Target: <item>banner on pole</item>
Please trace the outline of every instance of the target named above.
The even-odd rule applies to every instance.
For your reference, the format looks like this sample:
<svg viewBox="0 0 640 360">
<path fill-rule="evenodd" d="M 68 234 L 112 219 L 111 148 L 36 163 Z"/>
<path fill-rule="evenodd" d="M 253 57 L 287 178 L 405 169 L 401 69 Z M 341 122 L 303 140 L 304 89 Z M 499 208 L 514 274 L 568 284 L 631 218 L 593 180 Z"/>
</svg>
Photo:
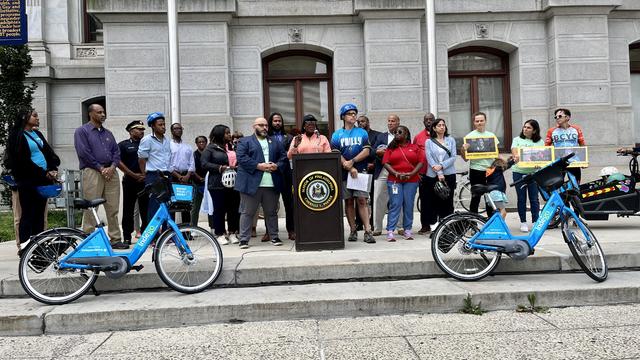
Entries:
<svg viewBox="0 0 640 360">
<path fill-rule="evenodd" d="M 19 45 L 26 44 L 28 40 L 25 0 L 0 0 L 0 46 L 5 45 Z"/>
</svg>

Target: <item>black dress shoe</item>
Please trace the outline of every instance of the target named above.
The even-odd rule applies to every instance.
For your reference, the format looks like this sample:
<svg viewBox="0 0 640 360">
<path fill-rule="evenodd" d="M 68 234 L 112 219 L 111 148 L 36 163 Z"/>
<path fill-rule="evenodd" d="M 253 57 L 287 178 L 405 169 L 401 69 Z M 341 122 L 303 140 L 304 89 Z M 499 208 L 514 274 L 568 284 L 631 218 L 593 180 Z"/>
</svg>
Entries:
<svg viewBox="0 0 640 360">
<path fill-rule="evenodd" d="M 120 250 L 129 249 L 129 245 L 126 244 L 122 242 L 117 242 L 113 244 L 112 243 L 112 248 L 118 250 Z"/>
</svg>

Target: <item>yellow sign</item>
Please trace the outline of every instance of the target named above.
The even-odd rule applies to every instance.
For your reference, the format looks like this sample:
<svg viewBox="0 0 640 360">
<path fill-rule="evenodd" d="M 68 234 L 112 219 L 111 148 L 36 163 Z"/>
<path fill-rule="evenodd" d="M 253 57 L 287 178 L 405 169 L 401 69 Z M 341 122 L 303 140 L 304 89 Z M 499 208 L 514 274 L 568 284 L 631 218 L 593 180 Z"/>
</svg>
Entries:
<svg viewBox="0 0 640 360">
<path fill-rule="evenodd" d="M 543 167 L 554 161 L 554 154 L 553 147 L 549 146 L 544 146 L 540 147 L 522 147 L 518 148 L 519 155 L 519 159 L 518 166 L 524 168 Z"/>
<path fill-rule="evenodd" d="M 465 155 L 467 159 L 493 159 L 498 157 L 497 139 L 494 137 L 463 137 L 464 144 L 468 144 L 469 146 L 466 151 Z"/>
<path fill-rule="evenodd" d="M 555 159 L 563 157 L 571 153 L 576 154 L 571 158 L 569 160 L 569 166 L 567 167 L 573 168 L 577 167 L 581 168 L 585 168 L 589 166 L 588 148 L 585 146 L 581 147 L 554 147 L 554 155 Z"/>
<path fill-rule="evenodd" d="M 322 211 L 331 207 L 335 202 L 338 196 L 338 191 L 337 184 L 334 178 L 326 172 L 318 171 L 314 171 L 304 176 L 299 184 L 298 192 L 298 196 L 302 204 L 309 209 L 315 211 Z"/>
</svg>

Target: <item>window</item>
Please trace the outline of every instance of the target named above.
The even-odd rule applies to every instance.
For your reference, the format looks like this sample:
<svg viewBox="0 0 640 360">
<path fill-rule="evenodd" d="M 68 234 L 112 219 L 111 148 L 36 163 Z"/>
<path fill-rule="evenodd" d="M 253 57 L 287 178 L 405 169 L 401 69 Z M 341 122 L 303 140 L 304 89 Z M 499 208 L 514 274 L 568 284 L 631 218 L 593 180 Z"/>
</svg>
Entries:
<svg viewBox="0 0 640 360">
<path fill-rule="evenodd" d="M 631 98 L 634 123 L 634 138 L 636 142 L 640 142 L 640 42 L 638 42 L 629 46 L 629 54 L 631 78 Z"/>
<path fill-rule="evenodd" d="M 83 16 L 84 38 L 84 43 L 103 43 L 103 34 L 102 23 L 95 17 L 87 12 L 87 0 L 83 0 Z"/>
<path fill-rule="evenodd" d="M 319 53 L 308 51 L 289 51 L 265 57 L 263 61 L 264 87 L 264 105 L 266 116 L 276 111 L 283 115 L 285 129 L 288 133 L 294 128 L 300 129 L 305 114 L 313 114 L 318 120 L 318 131 L 329 137 L 333 131 L 333 106 L 332 63 L 330 57 Z"/>
<path fill-rule="evenodd" d="M 450 131 L 460 143 L 465 135 L 473 129 L 471 116 L 474 112 L 481 111 L 487 114 L 487 130 L 496 134 L 500 141 L 501 150 L 510 149 L 511 137 L 511 127 L 509 93 L 508 54 L 495 49 L 480 47 L 468 47 L 449 52 L 448 67 L 449 73 Z"/>
</svg>

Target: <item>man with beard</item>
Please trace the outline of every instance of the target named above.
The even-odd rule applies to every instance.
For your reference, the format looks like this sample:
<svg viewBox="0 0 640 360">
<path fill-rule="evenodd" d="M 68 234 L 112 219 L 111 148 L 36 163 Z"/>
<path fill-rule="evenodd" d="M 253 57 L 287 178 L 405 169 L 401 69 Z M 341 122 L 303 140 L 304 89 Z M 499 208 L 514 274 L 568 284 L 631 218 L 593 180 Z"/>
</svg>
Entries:
<svg viewBox="0 0 640 360">
<path fill-rule="evenodd" d="M 421 207 L 420 216 L 421 228 L 418 232 L 418 234 L 425 234 L 431 232 L 430 225 L 431 223 L 435 223 L 435 216 L 431 208 L 431 204 L 432 200 L 428 197 L 430 193 L 426 179 L 427 164 L 425 159 L 425 162 L 419 173 L 420 177 L 419 186 L 419 196 Z M 425 149 L 425 143 L 430 137 L 430 132 L 432 124 L 435 119 L 435 115 L 429 112 L 424 115 L 423 122 L 425 129 L 423 130 L 414 137 L 413 141 L 424 153 Z"/>
<path fill-rule="evenodd" d="M 367 131 L 368 137 L 371 144 L 375 143 L 377 138 L 381 133 L 381 132 L 371 129 L 370 125 L 370 121 L 368 117 L 364 115 L 360 115 L 357 120 L 358 126 L 363 129 Z M 367 161 L 367 166 L 366 170 L 367 174 L 373 175 L 375 166 L 375 153 L 372 151 Z M 370 200 L 374 198 L 374 181 L 372 184 L 371 189 L 369 193 L 369 214 L 373 214 L 373 202 Z M 363 230 L 363 225 L 360 217 L 356 217 L 356 230 Z M 373 228 L 373 217 L 370 216 L 370 224 Z"/>
<path fill-rule="evenodd" d="M 238 165 L 235 188 L 240 194 L 241 199 L 240 206 L 240 249 L 248 249 L 253 219 L 260 204 L 264 211 L 266 226 L 272 245 L 277 246 L 283 245 L 278 236 L 278 229 L 277 206 L 279 199 L 279 194 L 283 189 L 283 182 L 282 174 L 289 165 L 282 143 L 268 137 L 268 121 L 264 118 L 257 118 L 253 123 L 254 135 L 242 138 L 239 142 L 236 150 Z"/>
<path fill-rule="evenodd" d="M 131 239 L 134 228 L 134 208 L 137 201 L 141 222 L 141 229 L 145 229 L 147 222 L 147 214 L 148 198 L 144 196 L 138 198 L 137 194 L 144 189 L 144 176 L 140 170 L 138 152 L 140 141 L 144 135 L 145 128 L 142 121 L 136 120 L 128 124 L 126 128 L 130 135 L 129 139 L 123 141 L 118 144 L 121 155 L 121 161 L 118 167 L 124 174 L 122 182 L 123 200 L 122 226 L 124 243 L 128 248 L 131 244 Z"/>
<path fill-rule="evenodd" d="M 291 241 L 296 239 L 294 228 L 293 205 L 292 170 L 288 164 L 283 171 L 283 183 L 282 198 L 285 210 L 286 228 L 288 232 L 288 237 Z M 269 137 L 274 141 L 280 142 L 286 153 L 289 149 L 293 138 L 290 134 L 285 133 L 284 129 L 283 116 L 279 113 L 275 112 L 270 115 L 268 122 L 269 127 L 268 132 Z M 268 229 L 264 240 L 268 241 Z"/>
</svg>

